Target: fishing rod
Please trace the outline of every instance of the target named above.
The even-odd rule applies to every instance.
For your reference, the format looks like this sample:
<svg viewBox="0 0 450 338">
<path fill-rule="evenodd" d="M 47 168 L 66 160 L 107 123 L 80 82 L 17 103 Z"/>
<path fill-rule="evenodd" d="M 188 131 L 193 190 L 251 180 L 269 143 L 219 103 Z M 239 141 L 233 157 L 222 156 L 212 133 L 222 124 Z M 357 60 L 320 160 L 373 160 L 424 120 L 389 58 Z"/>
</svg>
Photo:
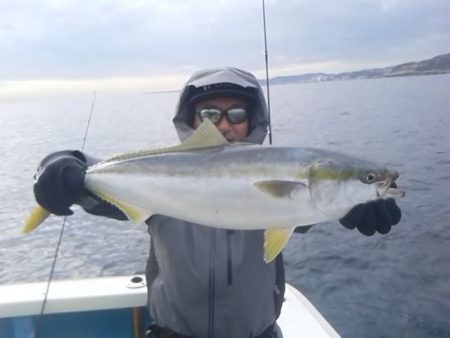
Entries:
<svg viewBox="0 0 450 338">
<path fill-rule="evenodd" d="M 270 95 L 269 82 L 269 76 L 268 55 L 267 41 L 266 26 L 265 1 L 265 0 L 262 0 L 263 21 L 264 43 L 265 48 L 264 51 L 265 58 L 266 80 L 267 101 L 268 111 L 269 133 L 269 142 L 271 146 L 272 144 L 272 136 L 271 115 Z"/>
<path fill-rule="evenodd" d="M 37 333 L 44 313 L 48 298 L 48 295 L 51 283 L 52 282 L 57 260 L 65 228 L 66 221 L 68 216 L 64 216 L 62 226 L 59 235 L 57 246 L 54 254 L 51 268 L 44 295 L 44 298 L 39 315 L 39 320 L 36 325 L 31 335 L 32 338 L 35 338 Z M 93 113 L 96 100 L 96 92 L 94 92 L 93 99 L 91 105 L 90 113 L 85 131 L 81 148 L 81 152 L 83 152 L 85 145 Z"/>
</svg>

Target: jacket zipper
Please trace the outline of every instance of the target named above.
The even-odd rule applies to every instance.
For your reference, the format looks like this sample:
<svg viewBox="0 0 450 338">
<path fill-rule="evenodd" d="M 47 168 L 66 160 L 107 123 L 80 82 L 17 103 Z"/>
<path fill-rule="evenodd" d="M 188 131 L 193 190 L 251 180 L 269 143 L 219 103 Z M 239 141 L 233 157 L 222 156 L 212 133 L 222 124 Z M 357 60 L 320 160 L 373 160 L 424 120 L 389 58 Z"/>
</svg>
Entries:
<svg viewBox="0 0 450 338">
<path fill-rule="evenodd" d="M 208 331 L 208 338 L 214 338 L 214 330 L 215 308 L 215 265 L 216 243 L 216 229 L 211 229 L 210 234 L 210 249 L 209 282 L 209 296 Z"/>
<path fill-rule="evenodd" d="M 228 285 L 232 285 L 233 281 L 232 264 L 231 245 L 231 237 L 234 233 L 234 230 L 227 230 L 227 279 Z"/>
</svg>

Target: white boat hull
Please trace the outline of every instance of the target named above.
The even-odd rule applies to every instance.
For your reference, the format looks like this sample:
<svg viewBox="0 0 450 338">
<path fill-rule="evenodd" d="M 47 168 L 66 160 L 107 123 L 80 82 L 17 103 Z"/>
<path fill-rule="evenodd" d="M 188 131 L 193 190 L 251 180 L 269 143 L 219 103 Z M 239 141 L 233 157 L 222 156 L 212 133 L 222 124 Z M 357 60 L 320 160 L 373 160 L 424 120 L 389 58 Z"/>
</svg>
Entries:
<svg viewBox="0 0 450 338">
<path fill-rule="evenodd" d="M 147 291 L 144 275 L 137 276 L 109 277 L 90 279 L 55 281 L 51 283 L 44 312 L 44 316 L 40 316 L 47 283 L 35 283 L 6 285 L 0 286 L 0 337 L 22 338 L 31 337 L 37 332 L 34 337 L 64 337 L 68 338 L 77 337 L 95 337 L 106 336 L 110 338 L 117 337 L 140 337 L 148 325 L 149 319 L 146 309 Z M 297 289 L 286 283 L 285 300 L 280 317 L 277 322 L 282 332 L 283 338 L 311 337 L 318 338 L 340 337 L 337 333 L 311 303 Z"/>
</svg>

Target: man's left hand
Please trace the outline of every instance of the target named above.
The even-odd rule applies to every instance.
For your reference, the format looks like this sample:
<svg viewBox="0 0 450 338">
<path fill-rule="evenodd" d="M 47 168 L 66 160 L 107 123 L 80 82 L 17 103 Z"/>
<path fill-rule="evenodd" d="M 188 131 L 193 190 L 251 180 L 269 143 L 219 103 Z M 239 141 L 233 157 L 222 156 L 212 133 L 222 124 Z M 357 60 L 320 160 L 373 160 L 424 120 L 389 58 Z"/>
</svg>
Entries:
<svg viewBox="0 0 450 338">
<path fill-rule="evenodd" d="M 382 234 L 386 234 L 390 231 L 392 226 L 398 224 L 401 218 L 401 210 L 393 199 L 379 200 L 373 201 L 363 204 L 356 205 L 348 214 L 339 220 L 343 226 L 349 229 L 357 228 L 361 233 L 367 236 L 371 236 L 378 232 Z"/>
</svg>

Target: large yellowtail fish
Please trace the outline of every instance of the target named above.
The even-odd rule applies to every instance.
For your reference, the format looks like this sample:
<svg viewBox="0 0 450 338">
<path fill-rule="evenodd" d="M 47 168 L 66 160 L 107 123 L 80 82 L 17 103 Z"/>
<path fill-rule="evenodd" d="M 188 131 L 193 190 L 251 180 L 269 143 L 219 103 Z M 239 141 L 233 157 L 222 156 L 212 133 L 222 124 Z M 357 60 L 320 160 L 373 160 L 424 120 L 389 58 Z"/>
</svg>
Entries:
<svg viewBox="0 0 450 338">
<path fill-rule="evenodd" d="M 99 163 L 87 169 L 84 186 L 91 192 L 122 210 L 132 222 L 141 223 L 154 214 L 160 214 L 213 227 L 244 230 L 265 229 L 265 261 L 272 261 L 286 244 L 294 228 L 342 218 L 357 204 L 383 198 L 396 198 L 404 196 L 404 192 L 390 186 L 399 176 L 397 172 L 360 159 L 337 153 L 318 149 L 234 144 L 230 144 L 209 120 L 205 120 L 187 141 L 177 146 L 161 149 L 124 154 Z M 28 221 L 23 232 L 29 232 L 39 225 L 49 214 L 42 208 L 37 208 Z"/>
</svg>

